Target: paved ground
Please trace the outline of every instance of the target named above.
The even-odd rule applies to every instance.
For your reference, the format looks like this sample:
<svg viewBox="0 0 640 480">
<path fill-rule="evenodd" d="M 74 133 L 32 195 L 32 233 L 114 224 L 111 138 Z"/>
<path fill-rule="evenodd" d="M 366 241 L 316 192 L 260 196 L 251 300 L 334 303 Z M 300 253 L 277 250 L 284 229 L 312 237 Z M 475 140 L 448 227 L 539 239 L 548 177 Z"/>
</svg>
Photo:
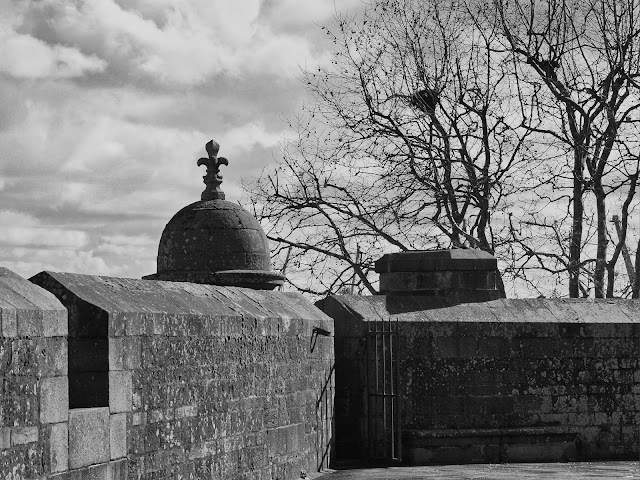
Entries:
<svg viewBox="0 0 640 480">
<path fill-rule="evenodd" d="M 581 463 L 522 464 L 443 466 L 373 468 L 335 471 L 315 478 L 319 480 L 391 480 L 435 479 L 458 480 L 528 480 L 533 479 L 574 480 L 640 479 L 640 462 L 583 462 Z"/>
</svg>

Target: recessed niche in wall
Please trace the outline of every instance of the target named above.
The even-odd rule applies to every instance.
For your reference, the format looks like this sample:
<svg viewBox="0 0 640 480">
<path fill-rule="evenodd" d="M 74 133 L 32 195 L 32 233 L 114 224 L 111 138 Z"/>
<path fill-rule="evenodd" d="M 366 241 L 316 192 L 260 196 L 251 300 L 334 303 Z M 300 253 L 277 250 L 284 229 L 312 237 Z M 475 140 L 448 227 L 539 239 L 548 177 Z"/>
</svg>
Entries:
<svg viewBox="0 0 640 480">
<path fill-rule="evenodd" d="M 109 358 L 107 330 L 108 320 L 107 313 L 81 300 L 69 309 L 69 349 L 68 354 L 69 396 L 70 408 L 105 407 L 109 405 L 108 384 Z"/>
<path fill-rule="evenodd" d="M 58 281 L 57 276 L 64 278 L 66 274 L 42 272 L 29 279 L 34 283 L 48 290 L 56 296 L 68 310 L 68 367 L 69 389 L 69 408 L 109 407 L 109 397 L 108 374 L 109 369 L 108 334 L 108 313 L 76 295 Z M 92 292 L 86 292 L 88 296 Z"/>
</svg>

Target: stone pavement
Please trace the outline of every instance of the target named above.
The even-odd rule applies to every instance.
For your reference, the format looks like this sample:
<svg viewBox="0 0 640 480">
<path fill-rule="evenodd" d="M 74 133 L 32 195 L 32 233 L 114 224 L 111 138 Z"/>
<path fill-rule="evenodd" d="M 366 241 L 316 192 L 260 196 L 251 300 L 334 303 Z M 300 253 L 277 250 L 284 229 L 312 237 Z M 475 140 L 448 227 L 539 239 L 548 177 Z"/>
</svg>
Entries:
<svg viewBox="0 0 640 480">
<path fill-rule="evenodd" d="M 394 467 L 339 470 L 315 478 L 319 480 L 411 480 L 417 479 L 470 480 L 528 480 L 533 479 L 574 480 L 640 479 L 640 462 L 581 462 L 575 463 L 516 464 L 491 464 L 431 466 L 417 467 Z"/>
</svg>

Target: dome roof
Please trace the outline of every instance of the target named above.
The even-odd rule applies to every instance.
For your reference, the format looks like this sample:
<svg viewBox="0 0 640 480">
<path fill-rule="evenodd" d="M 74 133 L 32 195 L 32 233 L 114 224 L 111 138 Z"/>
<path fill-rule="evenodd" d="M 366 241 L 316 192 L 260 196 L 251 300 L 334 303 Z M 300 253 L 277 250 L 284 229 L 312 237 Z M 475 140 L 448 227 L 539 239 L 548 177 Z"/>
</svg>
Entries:
<svg viewBox="0 0 640 480">
<path fill-rule="evenodd" d="M 240 286 L 262 289 L 272 289 L 284 283 L 284 276 L 271 270 L 270 252 L 268 240 L 258 221 L 248 212 L 237 204 L 224 200 L 224 193 L 218 189 L 221 182 L 217 163 L 213 177 L 217 183 L 207 182 L 207 177 L 211 175 L 210 170 L 205 178 L 207 186 L 201 200 L 185 207 L 175 214 L 165 227 L 160 240 L 157 259 L 157 273 L 142 278 L 148 279 Z M 207 150 L 215 158 L 218 149 L 207 144 Z M 224 164 L 229 162 L 225 159 L 218 159 Z M 203 164 L 205 159 L 201 159 L 198 164 Z"/>
</svg>

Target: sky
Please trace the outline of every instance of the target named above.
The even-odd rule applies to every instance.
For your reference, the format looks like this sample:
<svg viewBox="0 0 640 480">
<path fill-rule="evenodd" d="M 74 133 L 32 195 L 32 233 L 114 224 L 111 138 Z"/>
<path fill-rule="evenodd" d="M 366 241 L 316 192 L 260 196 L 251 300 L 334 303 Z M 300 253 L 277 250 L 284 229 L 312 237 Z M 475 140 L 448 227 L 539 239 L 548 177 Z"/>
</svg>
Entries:
<svg viewBox="0 0 640 480">
<path fill-rule="evenodd" d="M 360 8 L 361 0 L 58 0 L 0 0 L 0 235 L 0 265 L 26 277 L 48 270 L 140 278 L 156 271 L 157 246 L 164 226 L 178 209 L 200 199 L 205 169 L 196 165 L 197 158 L 205 156 L 204 143 L 213 138 L 221 145 L 219 155 L 229 158 L 230 166 L 221 168 L 227 200 L 242 201 L 241 181 L 256 177 L 279 156 L 281 140 L 290 135 L 284 120 L 299 111 L 305 97 L 300 71 L 328 63 L 331 47 L 319 25 L 330 25 L 337 10 L 345 12 Z"/>
</svg>

